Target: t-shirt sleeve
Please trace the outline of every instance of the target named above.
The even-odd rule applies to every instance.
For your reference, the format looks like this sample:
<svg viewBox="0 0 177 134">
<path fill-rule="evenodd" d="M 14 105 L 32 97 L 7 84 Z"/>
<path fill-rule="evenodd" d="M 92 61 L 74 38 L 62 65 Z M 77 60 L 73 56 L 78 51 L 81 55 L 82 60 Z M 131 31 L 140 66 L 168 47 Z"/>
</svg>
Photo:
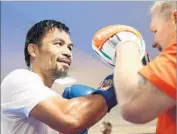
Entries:
<svg viewBox="0 0 177 134">
<path fill-rule="evenodd" d="M 8 117 L 28 117 L 30 112 L 37 104 L 46 99 L 53 96 L 57 96 L 62 97 L 55 92 L 51 89 L 47 87 L 43 84 L 41 79 L 37 76 L 33 74 L 29 74 L 24 77 L 22 76 L 24 75 L 18 77 L 18 74 L 16 74 L 16 76 L 11 75 L 11 77 L 6 79 L 6 81 L 1 85 L 3 93 L 2 95 L 3 101 L 1 105 L 1 109 L 2 113 L 3 114 Z"/>
<path fill-rule="evenodd" d="M 154 60 L 146 66 L 142 68 L 139 72 L 142 75 L 147 79 L 153 84 L 167 94 L 167 95 L 176 100 L 176 44 L 170 46 L 166 49 Z"/>
</svg>

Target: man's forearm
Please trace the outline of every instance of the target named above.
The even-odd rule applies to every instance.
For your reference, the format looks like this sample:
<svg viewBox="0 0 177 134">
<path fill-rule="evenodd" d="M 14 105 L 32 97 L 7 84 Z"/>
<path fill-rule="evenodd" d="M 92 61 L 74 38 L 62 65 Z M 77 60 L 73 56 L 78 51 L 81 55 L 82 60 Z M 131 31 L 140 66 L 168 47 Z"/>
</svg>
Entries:
<svg viewBox="0 0 177 134">
<path fill-rule="evenodd" d="M 116 90 L 117 95 L 119 99 L 119 105 L 122 106 L 129 102 L 139 91 L 140 93 L 138 86 L 138 73 L 139 69 L 143 66 L 141 62 L 140 55 L 137 44 L 130 42 L 128 42 L 124 44 L 121 44 L 116 53 L 116 62 L 114 76 L 114 82 Z"/>
<path fill-rule="evenodd" d="M 80 131 L 84 129 L 86 129 L 90 127 L 100 120 L 107 112 L 108 111 L 108 107 L 106 102 L 104 98 L 100 95 L 89 95 L 91 96 L 84 97 L 80 97 L 68 100 L 67 104 L 65 108 L 65 114 L 69 115 L 77 121 L 78 127 L 76 131 Z"/>
</svg>

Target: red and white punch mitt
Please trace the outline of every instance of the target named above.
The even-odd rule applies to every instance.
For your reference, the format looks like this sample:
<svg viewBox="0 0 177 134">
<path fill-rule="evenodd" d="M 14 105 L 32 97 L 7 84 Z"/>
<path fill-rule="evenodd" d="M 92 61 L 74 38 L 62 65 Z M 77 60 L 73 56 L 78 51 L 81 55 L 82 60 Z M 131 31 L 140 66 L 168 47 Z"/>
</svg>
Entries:
<svg viewBox="0 0 177 134">
<path fill-rule="evenodd" d="M 92 47 L 95 52 L 101 59 L 102 60 L 113 67 L 115 66 L 115 49 L 120 46 L 118 45 L 123 41 L 131 41 L 135 42 L 139 45 L 139 49 L 142 60 L 143 59 L 146 53 L 145 50 L 145 43 L 139 31 L 132 27 L 124 25 L 109 25 L 111 26 L 107 26 L 97 31 L 94 35 L 92 39 Z"/>
</svg>

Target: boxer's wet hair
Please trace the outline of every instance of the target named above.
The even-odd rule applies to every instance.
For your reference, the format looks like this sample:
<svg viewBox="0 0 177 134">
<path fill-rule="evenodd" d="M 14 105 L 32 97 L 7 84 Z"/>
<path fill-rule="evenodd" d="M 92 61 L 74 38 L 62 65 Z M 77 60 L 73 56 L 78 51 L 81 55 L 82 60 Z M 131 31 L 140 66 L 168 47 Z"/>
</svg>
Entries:
<svg viewBox="0 0 177 134">
<path fill-rule="evenodd" d="M 25 60 L 27 67 L 30 67 L 30 55 L 28 51 L 28 46 L 30 43 L 35 44 L 40 47 L 41 46 L 41 42 L 42 38 L 46 35 L 46 33 L 55 28 L 60 29 L 58 30 L 64 31 L 69 34 L 69 28 L 63 23 L 58 21 L 52 20 L 45 20 L 41 21 L 32 26 L 29 30 L 26 36 L 24 52 L 25 58 Z"/>
</svg>

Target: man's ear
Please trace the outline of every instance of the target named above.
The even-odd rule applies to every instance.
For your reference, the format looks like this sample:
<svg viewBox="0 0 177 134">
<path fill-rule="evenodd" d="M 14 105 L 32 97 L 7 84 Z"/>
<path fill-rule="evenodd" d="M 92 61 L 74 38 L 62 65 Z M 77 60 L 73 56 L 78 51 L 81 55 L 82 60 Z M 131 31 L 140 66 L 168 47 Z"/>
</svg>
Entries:
<svg viewBox="0 0 177 134">
<path fill-rule="evenodd" d="M 28 45 L 28 50 L 29 54 L 33 57 L 36 57 L 36 53 L 37 47 L 35 44 L 31 43 Z"/>
<path fill-rule="evenodd" d="M 177 20 L 177 10 L 174 10 L 172 13 L 172 17 L 176 24 Z"/>
</svg>

